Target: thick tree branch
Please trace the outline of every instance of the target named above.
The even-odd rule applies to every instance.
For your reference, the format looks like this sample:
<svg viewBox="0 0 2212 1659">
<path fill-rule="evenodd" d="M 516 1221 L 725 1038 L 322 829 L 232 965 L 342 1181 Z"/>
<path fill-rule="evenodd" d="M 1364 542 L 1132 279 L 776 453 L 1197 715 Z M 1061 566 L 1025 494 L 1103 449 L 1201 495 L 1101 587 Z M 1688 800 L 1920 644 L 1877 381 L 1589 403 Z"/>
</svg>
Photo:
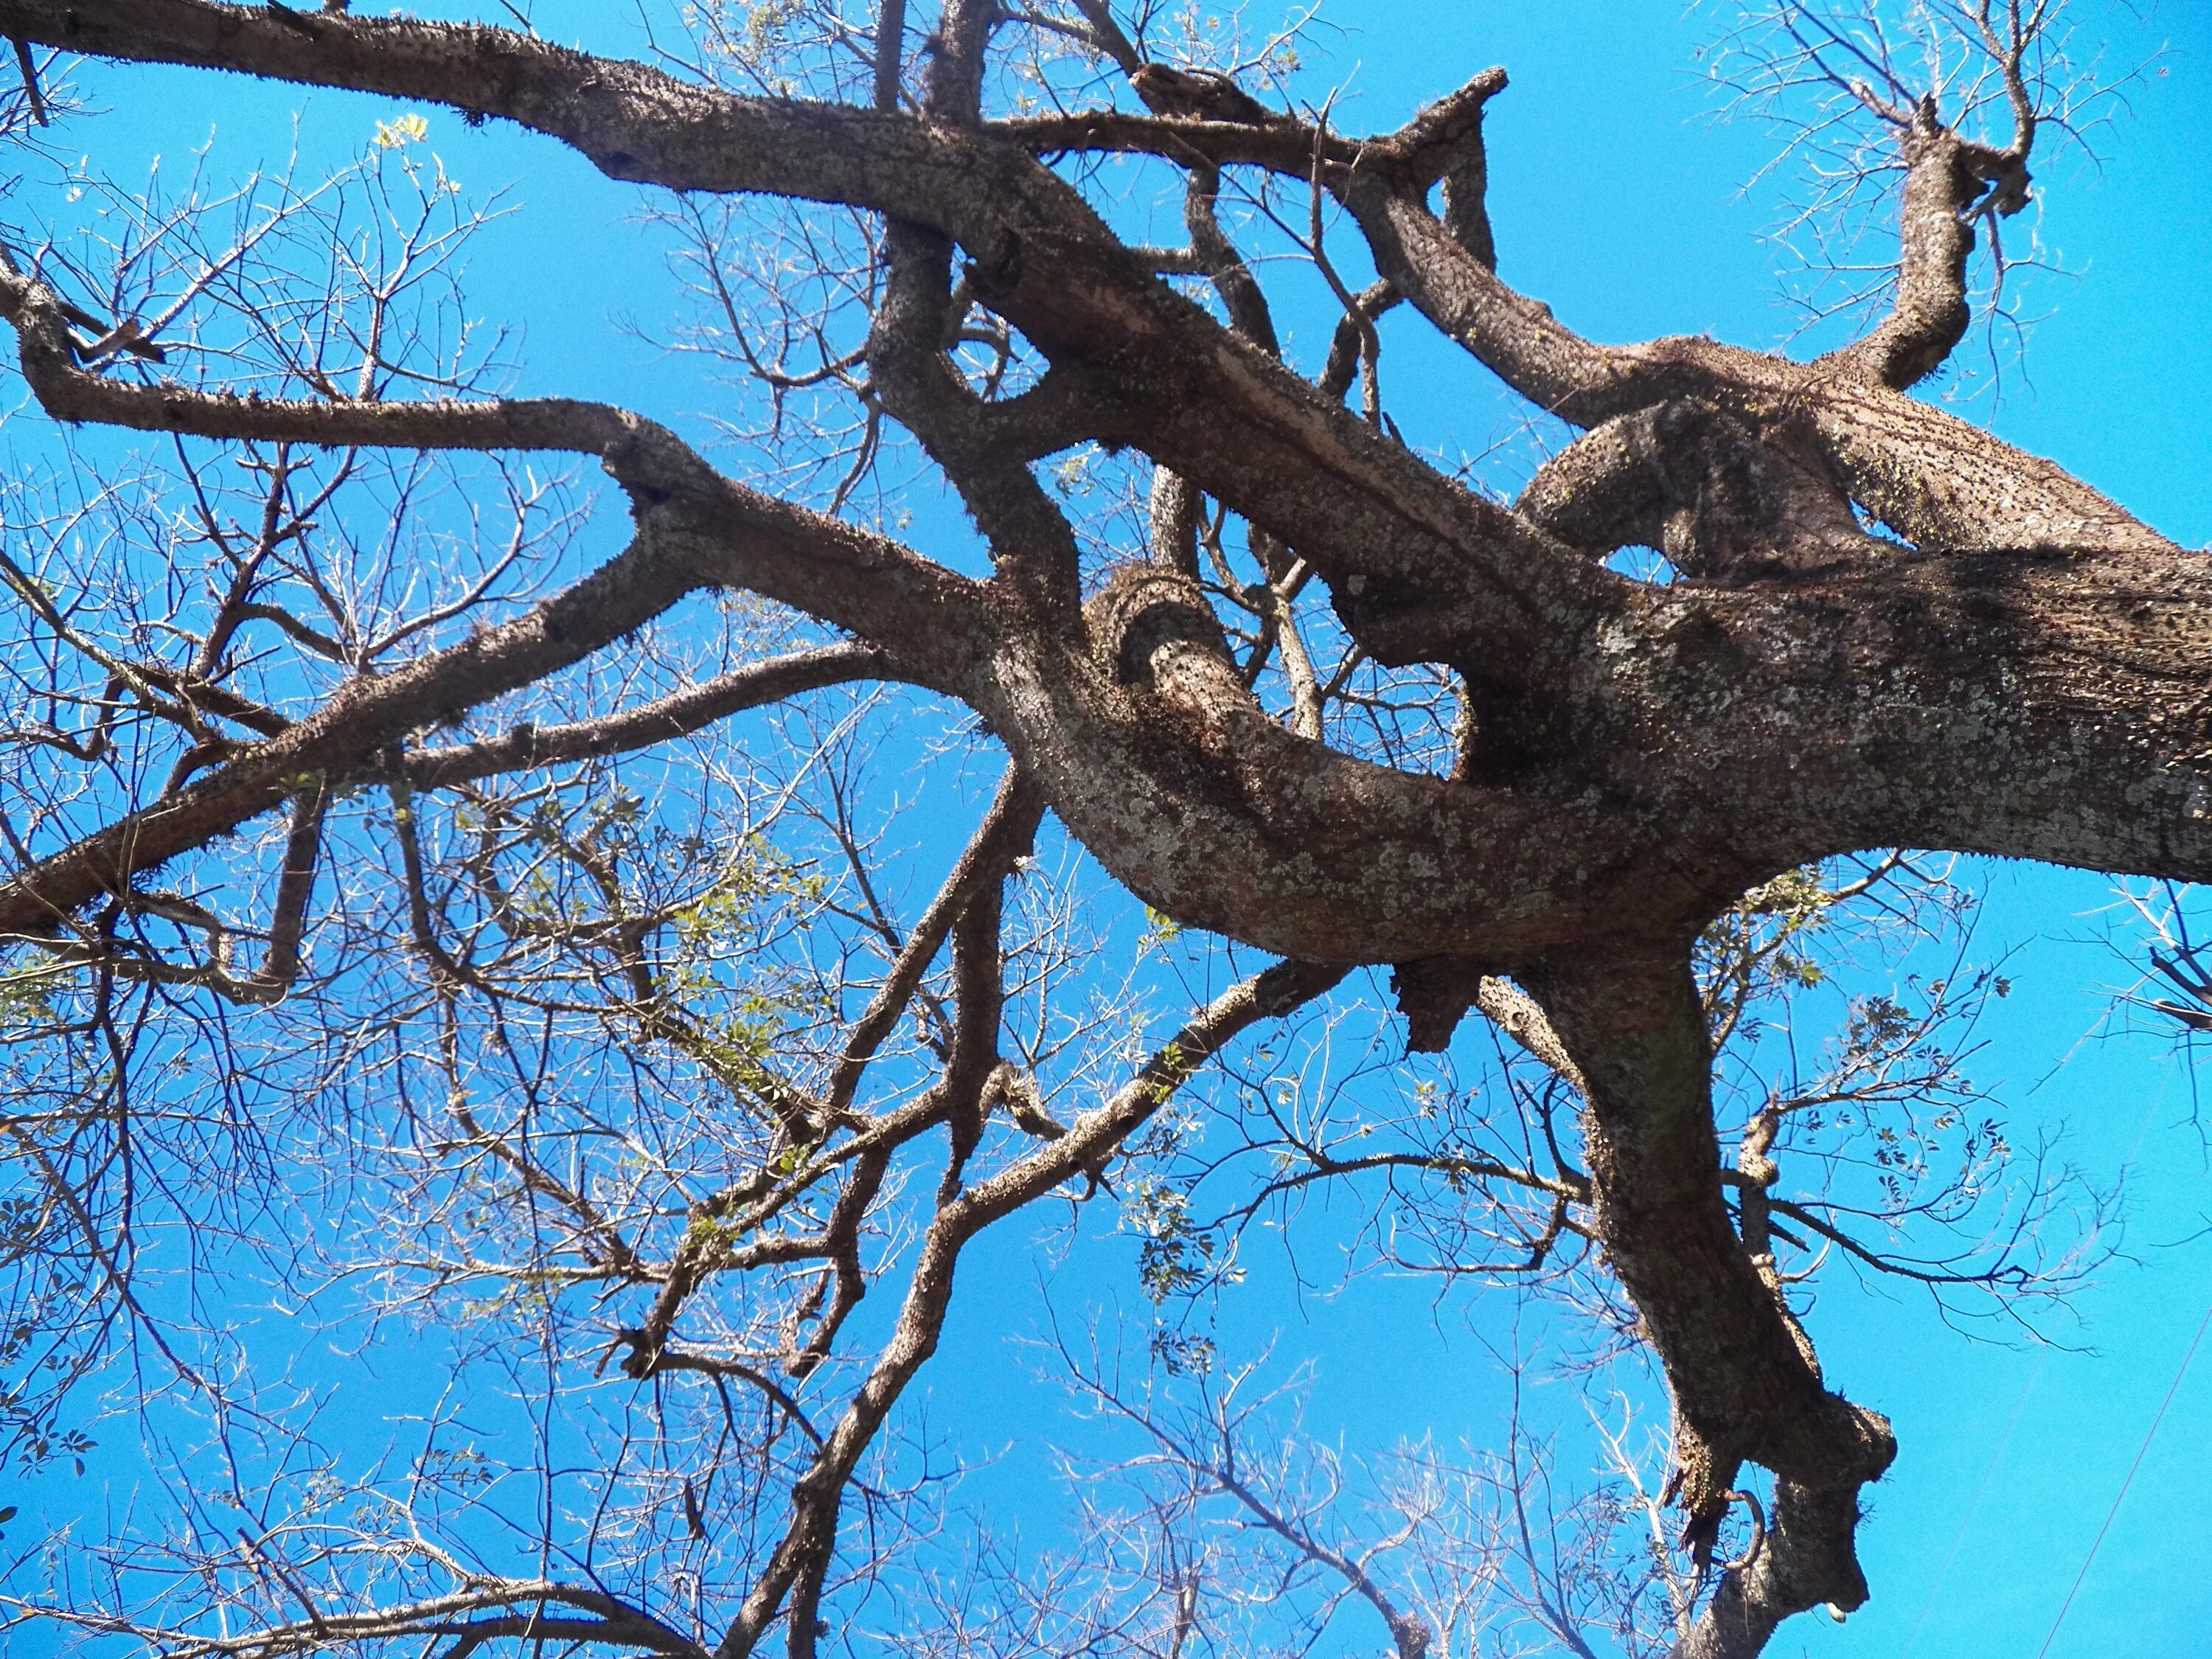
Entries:
<svg viewBox="0 0 2212 1659">
<path fill-rule="evenodd" d="M 1619 416 L 1587 434 L 1539 470 L 1516 508 L 1565 541 L 1601 557 L 1631 544 L 1656 546 L 1686 575 L 1735 579 L 1865 559 L 1889 550 L 1859 527 L 1839 483 L 1824 466 L 1812 433 L 1778 423 L 1757 431 L 1709 404 L 1675 400 Z"/>
<path fill-rule="evenodd" d="M 763 191 L 862 207 L 927 223 L 967 250 L 988 302 L 1056 362 L 1079 365 L 1110 350 L 1115 388 L 1143 387 L 1143 398 L 1101 409 L 1090 434 L 1142 447 L 1297 548 L 1340 592 L 1358 586 L 1345 608 L 1374 656 L 1390 663 L 1436 656 L 1442 646 L 1431 612 L 1491 634 L 1498 669 L 1528 659 L 1565 616 L 1606 604 L 1610 584 L 1509 515 L 1435 472 L 1231 335 L 1160 283 L 1139 254 L 1120 245 L 1075 191 L 1007 137 L 850 107 L 731 98 L 638 66 L 587 57 L 495 29 L 319 15 L 304 33 L 261 11 L 184 0 L 94 0 L 65 8 L 45 0 L 0 0 L 0 27 L 83 52 L 246 70 L 278 79 L 434 99 L 517 120 L 570 143 L 613 176 L 687 190 Z M 1454 117 L 1417 136 L 1396 165 L 1418 175 L 1425 157 L 1441 169 L 1462 131 Z"/>
<path fill-rule="evenodd" d="M 2011 550 L 2054 553 L 2070 558 L 2098 553 L 2179 554 L 2174 544 L 2052 462 L 2027 453 L 1943 410 L 1878 385 L 1823 379 L 1805 383 L 1799 396 L 1823 454 L 1852 498 L 1906 540 L 1929 551 Z"/>
<path fill-rule="evenodd" d="M 1827 1391 L 1771 1287 L 1763 1281 L 1731 1222 L 1720 1188 L 1705 1020 L 1684 955 L 1637 959 L 1625 955 L 1548 963 L 1525 975 L 1586 1082 L 1586 1127 L 1595 1230 L 1666 1370 L 1675 1411 L 1676 1490 L 1687 1516 L 1686 1538 L 1704 1565 L 1741 1461 L 1755 1461 L 1801 1488 L 1850 1493 L 1884 1472 L 1896 1449 L 1887 1420 Z M 1845 1538 L 1841 1574 L 1832 1574 L 1820 1599 L 1853 1608 L 1865 1598 Z"/>
<path fill-rule="evenodd" d="M 1941 368 L 1968 328 L 1967 265 L 1975 244 L 1974 222 L 2015 215 L 2027 204 L 2030 181 L 2027 163 L 2035 122 L 2014 58 L 2007 77 L 2021 114 L 2018 142 L 2003 152 L 1963 139 L 1942 122 L 1934 94 L 1923 96 L 1897 127 L 1906 172 L 1900 204 L 1901 255 L 1896 294 L 1889 313 L 1869 336 L 1822 359 L 1820 366 L 1836 374 L 1903 390 Z"/>
<path fill-rule="evenodd" d="M 161 799 L 21 872 L 0 890 L 0 934 L 45 934 L 70 912 L 102 894 L 126 891 L 137 876 L 270 810 L 302 788 L 301 779 L 337 781 L 380 773 L 387 747 L 416 728 L 443 720 L 566 667 L 658 616 L 690 592 L 706 586 L 744 586 L 921 647 L 937 660 L 916 674 L 949 690 L 974 672 L 980 614 L 974 586 L 885 542 L 705 475 L 702 496 L 645 507 L 632 545 L 586 579 L 513 620 L 389 672 L 349 681 L 314 714 Z"/>
</svg>

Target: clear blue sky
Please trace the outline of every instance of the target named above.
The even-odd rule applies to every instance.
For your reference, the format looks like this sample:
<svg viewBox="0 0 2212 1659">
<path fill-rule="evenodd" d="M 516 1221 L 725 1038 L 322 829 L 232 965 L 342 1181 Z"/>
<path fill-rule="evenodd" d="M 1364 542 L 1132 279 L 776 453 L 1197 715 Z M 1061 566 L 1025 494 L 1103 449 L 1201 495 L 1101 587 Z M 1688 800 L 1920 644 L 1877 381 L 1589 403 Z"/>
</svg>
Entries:
<svg viewBox="0 0 2212 1659">
<path fill-rule="evenodd" d="M 1970 1343 L 1910 1295 L 1858 1295 L 1839 1279 L 1811 1322 L 1831 1378 L 1893 1416 L 1903 1449 L 1862 1540 L 1875 1600 L 1844 1626 L 1797 1620 L 1772 1650 L 1844 1658 L 2021 1659 L 2039 1650 L 2212 1297 L 2212 1253 L 2190 1238 L 2212 1215 L 2187 1066 L 2157 1042 L 2101 1037 L 2110 992 L 2130 970 L 2098 937 L 2109 884 L 2094 878 L 2014 866 L 1988 870 L 1984 942 L 2013 948 L 2017 993 L 1993 1015 L 1978 1077 L 2002 1097 L 2020 1127 L 2068 1126 L 2071 1156 L 2097 1176 L 2129 1177 L 2131 1255 L 2081 1298 L 2068 1351 Z M 1514 78 L 1491 115 L 1492 208 L 1504 275 L 1588 333 L 1614 341 L 1699 330 L 1749 344 L 1776 344 L 1786 320 L 1761 228 L 1773 216 L 1771 196 L 1740 191 L 1766 155 L 1765 133 L 1704 121 L 1692 52 L 1717 25 L 1650 0 L 1437 3 L 1334 0 L 1321 43 L 1351 87 L 1334 118 L 1351 130 L 1382 128 L 1493 62 Z M 2204 386 L 2212 383 L 2211 199 L 2201 172 L 2212 144 L 2212 20 L 2203 7 L 2168 3 L 2137 27 L 2124 10 L 2085 12 L 2085 27 L 2110 29 L 2117 61 L 2169 52 L 2130 94 L 2132 114 L 2100 138 L 2102 167 L 2069 157 L 2047 167 L 2044 234 L 2076 276 L 2043 284 L 2025 373 L 1991 416 L 2004 435 L 2058 460 L 2188 544 L 2212 540 Z M 711 394 L 611 324 L 666 316 L 674 301 L 656 249 L 623 221 L 635 198 L 544 142 L 431 111 L 434 143 L 466 185 L 511 185 L 521 211 L 486 236 L 472 266 L 476 313 L 527 322 L 526 387 L 613 398 L 665 419 L 697 414 Z M 2212 1351 L 2188 1375 L 2051 1653 L 2055 1659 L 2212 1653 L 2212 1510 L 2199 1470 L 2212 1458 Z M 1318 1356 L 1320 1389 L 1352 1441 L 1496 1428 L 1497 1391 L 1471 1330 L 1509 1309 L 1429 1317 L 1425 1288 L 1377 1286 L 1327 1303 L 1273 1299 L 1238 1316 Z M 291 100 L 209 76 L 100 70 L 89 82 L 118 117 L 81 129 L 100 166 L 126 178 L 154 151 L 174 156 L 216 131 L 225 154 L 283 142 Z M 958 1437 L 968 1407 L 992 1408 L 994 1426 L 1049 1419 L 1050 1405 L 1006 1406 L 1018 1363 L 1005 1338 L 1036 1328 L 1035 1266 L 1023 1237 L 992 1242 L 931 1386 L 938 1425 Z M 1479 451 L 1492 437 L 1478 370 L 1437 357 L 1435 372 L 1393 379 L 1394 408 L 1410 429 Z M 306 118 L 308 149 L 350 150 L 387 106 L 318 94 Z M 587 46 L 631 40 L 579 0 L 545 28 Z M 1373 1632 L 1345 1630 L 1346 1652 L 1374 1648 Z"/>
</svg>

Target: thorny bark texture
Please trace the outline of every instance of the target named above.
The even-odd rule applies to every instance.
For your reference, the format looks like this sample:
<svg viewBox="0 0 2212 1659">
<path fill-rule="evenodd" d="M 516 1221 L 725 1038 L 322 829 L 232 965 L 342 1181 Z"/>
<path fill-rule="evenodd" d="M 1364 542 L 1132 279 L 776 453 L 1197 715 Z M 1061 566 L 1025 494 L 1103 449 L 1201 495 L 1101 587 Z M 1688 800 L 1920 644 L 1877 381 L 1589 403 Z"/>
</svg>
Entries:
<svg viewBox="0 0 2212 1659">
<path fill-rule="evenodd" d="M 1316 993 L 1352 963 L 1393 963 L 1416 1047 L 1440 1048 L 1471 1006 L 1495 1017 L 1585 1093 L 1595 1231 L 1673 1389 L 1688 1534 L 1703 1560 L 1743 1463 L 1774 1472 L 1776 1512 L 1756 1559 L 1729 1568 L 1680 1653 L 1748 1656 L 1794 1612 L 1865 1599 L 1851 1544 L 1861 1489 L 1893 1456 L 1887 1424 L 1833 1392 L 1727 1206 L 1688 948 L 1707 918 L 1778 872 L 1873 845 L 1941 847 L 2191 881 L 2212 878 L 2212 588 L 2203 563 L 2064 472 L 1906 395 L 1961 338 L 1975 228 L 2026 200 L 2033 101 L 2005 149 L 1967 141 L 1934 100 L 1880 108 L 1903 162 L 1901 272 L 1893 312 L 1859 343 L 1807 364 L 1687 337 L 1614 347 L 1585 340 L 1495 273 L 1482 118 L 1505 77 L 1489 70 L 1393 133 L 1360 141 L 1269 107 L 1229 82 L 1139 62 L 1104 5 L 1078 9 L 1148 110 L 988 119 L 981 94 L 996 6 L 951 0 L 930 40 L 918 96 L 902 88 L 900 5 L 884 8 L 870 107 L 744 97 L 494 27 L 178 0 L 0 0 L 0 33 L 47 48 L 380 93 L 505 118 L 571 146 L 612 178 L 687 192 L 757 192 L 866 210 L 884 222 L 884 287 L 866 354 L 874 392 L 954 482 L 995 556 L 989 580 L 963 578 L 886 539 L 741 488 L 641 417 L 580 403 L 285 402 L 193 391 L 85 346 L 52 292 L 14 266 L 0 288 L 31 388 L 56 418 L 168 433 L 315 444 L 568 451 L 599 456 L 633 502 L 635 542 L 576 589 L 396 672 L 352 680 L 313 718 L 238 740 L 100 833 L 46 852 L 0 889 L 0 928 L 19 938 L 78 939 L 77 915 L 182 854 L 296 799 L 301 871 L 310 871 L 322 787 L 367 779 L 421 788 L 652 741 L 813 684 L 896 678 L 965 702 L 1012 752 L 1021 822 L 912 948 L 995 951 L 979 898 L 1048 807 L 1118 880 L 1163 913 L 1301 962 L 1210 1011 L 1138 1085 L 1010 1173 L 963 1190 L 961 1123 L 997 1100 L 993 969 L 958 969 L 968 1032 L 928 1109 L 952 1127 L 953 1161 L 896 1337 L 794 1496 L 796 1521 L 719 1650 L 738 1659 L 781 1616 L 805 1652 L 843 1484 L 891 1401 L 935 1344 L 959 1244 L 985 1221 L 1085 1169 L 1232 1028 Z M 1370 660 L 1449 666 L 1465 685 L 1464 754 L 1450 778 L 1412 774 L 1327 746 L 1302 645 L 1282 641 L 1299 708 L 1280 722 L 1254 696 L 1198 577 L 1208 501 L 1248 522 L 1268 574 L 1264 626 L 1311 580 Z M 705 586 L 750 589 L 846 632 L 854 642 L 600 721 L 440 750 L 406 747 L 411 732 L 585 658 Z M 1583 430 L 1508 510 L 1461 488 L 1396 441 L 1373 400 L 1374 317 L 1402 301 L 1534 405 Z M 1237 173 L 1277 177 L 1344 210 L 1365 239 L 1382 282 L 1354 296 L 1320 386 L 1285 365 L 1262 291 L 1216 212 Z M 1141 451 L 1156 463 L 1154 562 L 1116 571 L 1087 605 L 1075 534 L 1030 464 L 1085 441 Z M 1109 150 L 1150 155 L 1188 171 L 1186 272 L 1217 289 L 1227 325 L 1158 275 L 1162 258 L 1116 240 L 1057 161 Z M 1015 332 L 1046 368 L 1019 396 L 986 398 L 953 371 L 945 347 L 974 306 Z M 1639 543 L 1662 547 L 1683 580 L 1652 586 L 1613 574 L 1605 556 Z M 297 951 L 298 903 L 264 973 L 276 985 Z M 638 1373 L 662 1364 L 665 1327 L 634 1335 Z"/>
</svg>

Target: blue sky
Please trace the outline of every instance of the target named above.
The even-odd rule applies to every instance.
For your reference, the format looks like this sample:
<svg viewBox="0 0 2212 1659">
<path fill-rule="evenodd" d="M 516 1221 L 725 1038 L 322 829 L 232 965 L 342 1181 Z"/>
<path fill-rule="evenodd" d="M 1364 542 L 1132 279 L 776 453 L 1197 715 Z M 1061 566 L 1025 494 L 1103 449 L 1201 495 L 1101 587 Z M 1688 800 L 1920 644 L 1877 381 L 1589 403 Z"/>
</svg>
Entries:
<svg viewBox="0 0 2212 1659">
<path fill-rule="evenodd" d="M 1861 1534 L 1874 1601 L 1841 1628 L 1802 1619 L 1777 1638 L 1775 1652 L 1977 1659 L 2038 1654 L 2212 1298 L 2212 1254 L 2191 1237 L 2212 1215 L 2186 1066 L 2160 1042 L 2102 1036 L 2110 991 L 2130 969 L 2097 939 L 2110 884 L 2082 875 L 2014 866 L 1989 870 L 1981 940 L 2013 948 L 2019 990 L 1996 1012 L 1978 1072 L 2012 1108 L 2016 1124 L 2066 1124 L 2071 1155 L 2089 1170 L 2128 1176 L 2130 1255 L 2080 1300 L 2071 1351 L 1967 1343 L 1911 1296 L 1825 1293 L 1811 1325 L 1836 1384 L 1893 1416 L 1902 1447 L 1893 1474 L 1869 1494 L 1875 1520 Z M 1575 325 L 1608 340 L 1702 330 L 1747 343 L 1774 343 L 1788 324 L 1759 230 L 1772 219 L 1772 196 L 1739 189 L 1767 155 L 1764 131 L 1703 122 L 1692 56 L 1711 24 L 1668 7 L 1571 3 L 1342 9 L 1378 125 L 1484 61 L 1506 64 L 1514 79 L 1487 124 L 1501 272 Z M 2136 28 L 2125 13 L 2100 14 L 2120 64 L 2167 52 L 2130 91 L 2130 113 L 2096 138 L 2100 165 L 2075 154 L 2045 164 L 2044 236 L 2073 276 L 2039 284 L 2024 372 L 1993 410 L 1997 431 L 2069 466 L 2187 545 L 2212 539 L 2212 480 L 2203 396 L 2212 291 L 2204 266 L 2212 195 L 2185 181 L 2212 131 L 2212 21 L 2201 8 L 2166 5 Z M 2212 1355 L 2198 1354 L 2049 1654 L 2198 1655 L 2212 1650 L 2212 1516 L 2200 1474 L 2212 1448 Z"/>
<path fill-rule="evenodd" d="M 2136 970 L 2106 939 L 2112 884 L 2097 877 L 2014 866 L 1984 869 L 1985 953 L 2010 950 L 2016 993 L 1991 1015 L 1976 1077 L 2003 1099 L 2019 1128 L 2065 1127 L 2069 1155 L 2100 1179 L 2127 1178 L 2130 1255 L 2081 1297 L 2060 1348 L 1969 1340 L 1911 1295 L 1832 1286 L 1811 1321 L 1831 1378 L 1895 1419 L 1903 1450 L 1862 1539 L 1875 1601 L 1840 1628 L 1814 1618 L 1788 1626 L 1771 1650 L 1846 1658 L 2037 1655 L 2212 1300 L 2207 1161 L 2187 1060 L 2155 1036 L 2113 1033 L 2110 1000 Z M 1693 55 L 1717 18 L 1632 0 L 1435 5 L 1336 0 L 1316 42 L 1347 90 L 1334 118 L 1344 128 L 1382 129 L 1492 62 L 1514 77 L 1489 118 L 1493 216 L 1503 274 L 1588 333 L 1613 341 L 1704 330 L 1747 344 L 1778 344 L 1788 324 L 1768 244 L 1771 190 L 1742 188 L 1770 154 L 1764 130 L 1711 123 Z M 2128 115 L 2096 139 L 2101 161 L 2074 154 L 2044 164 L 2043 237 L 2072 275 L 2039 283 L 2028 308 L 2046 313 L 1990 420 L 2004 436 L 2063 463 L 2188 545 L 2212 541 L 2212 478 L 2206 434 L 2212 199 L 2199 175 L 2212 140 L 2212 20 L 2203 8 L 2167 3 L 2137 22 L 2122 9 L 2084 10 L 2084 28 L 2109 32 L 2118 64 L 2166 52 L 2130 90 Z M 527 323 L 525 388 L 611 398 L 666 419 L 709 410 L 712 389 L 613 325 L 667 316 L 675 298 L 656 246 L 628 221 L 638 198 L 544 142 L 430 111 L 433 144 L 472 190 L 508 185 L 520 210 L 487 234 L 473 261 L 470 293 L 477 313 Z M 1478 1340 L 1510 1312 L 1502 1302 L 1430 1315 L 1425 1287 L 1363 1285 L 1336 1298 L 1254 1297 L 1236 1317 L 1316 1359 L 1317 1390 L 1352 1440 L 1495 1431 L 1502 1398 Z M 2185 1656 L 2212 1652 L 2212 1511 L 2198 1473 L 2212 1454 L 2212 1352 L 2187 1374 L 2049 1654 Z M 294 99 L 210 76 L 100 70 L 89 82 L 116 117 L 80 128 L 99 165 L 119 175 L 216 136 L 223 154 L 284 143 Z M 1006 1339 L 1036 1328 L 1038 1259 L 1024 1234 L 993 1240 L 930 1386 L 940 1426 L 1003 1401 L 1021 1362 Z M 1413 344 L 1384 364 L 1394 410 L 1415 439 L 1482 449 L 1502 422 L 1474 367 Z M 301 128 L 308 153 L 349 153 L 393 106 L 318 94 Z M 593 45 L 630 39 L 582 4 L 539 12 L 549 33 Z M 1082 1273 L 1054 1295 L 1087 1297 L 1108 1283 Z M 990 1419 L 1049 1421 L 1048 1399 Z M 1344 1651 L 1368 1651 L 1373 1633 L 1346 1629 Z M 951 522 L 923 502 L 925 527 Z"/>
<path fill-rule="evenodd" d="M 2159 1042 L 2104 1039 L 2106 999 L 2129 969 L 2095 939 L 2109 885 L 2095 878 L 2015 866 L 1990 872 L 1981 939 L 2014 948 L 2019 990 L 1986 1029 L 1992 1046 L 1977 1068 L 2026 1124 L 2067 1124 L 2072 1155 L 2090 1170 L 2129 1176 L 2131 1266 L 2117 1266 L 2078 1304 L 2083 1352 L 1969 1345 L 1911 1297 L 1824 1294 L 1812 1325 L 1838 1386 L 1893 1414 L 1903 1448 L 1862 1538 L 1875 1600 L 1841 1629 L 1802 1620 L 1778 1638 L 1777 1650 L 1840 1656 L 2037 1654 L 2212 1298 L 2205 1245 L 2185 1242 L 2212 1214 L 2186 1071 Z M 1498 60 L 1515 76 L 1488 124 L 1501 270 L 1576 325 L 1609 340 L 1700 329 L 1747 343 L 1772 343 L 1787 319 L 1771 301 L 1771 252 L 1753 236 L 1771 216 L 1771 198 L 1737 188 L 1765 156 L 1762 131 L 1700 122 L 1690 58 L 1704 21 L 1656 6 L 1562 5 L 1361 8 L 1356 47 L 1376 105 L 1393 115 L 1423 94 L 1418 78 Z M 2137 32 L 2124 13 L 2111 19 L 2114 61 L 2167 53 L 2130 92 L 2132 114 L 2096 137 L 2101 166 L 2075 155 L 2045 165 L 2044 237 L 2074 276 L 2040 284 L 2024 374 L 1993 411 L 1999 432 L 2067 465 L 2188 545 L 2212 538 L 2203 386 L 2212 302 L 2203 258 L 2212 197 L 2180 181 L 2212 133 L 2212 22 L 2198 7 L 2163 6 Z M 2212 1447 L 2212 1356 L 2197 1356 L 2050 1654 L 2199 1654 L 2212 1647 L 2212 1581 L 2201 1571 L 2212 1533 L 2200 1472 Z"/>
</svg>

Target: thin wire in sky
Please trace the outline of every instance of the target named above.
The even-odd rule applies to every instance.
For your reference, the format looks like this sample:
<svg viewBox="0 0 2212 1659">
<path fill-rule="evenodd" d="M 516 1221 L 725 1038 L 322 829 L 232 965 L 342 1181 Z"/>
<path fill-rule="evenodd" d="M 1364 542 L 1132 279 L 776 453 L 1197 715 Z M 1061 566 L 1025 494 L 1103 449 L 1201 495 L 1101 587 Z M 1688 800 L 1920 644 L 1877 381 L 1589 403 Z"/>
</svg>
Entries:
<svg viewBox="0 0 2212 1659">
<path fill-rule="evenodd" d="M 2154 1418 L 2076 1577 L 2035 1659 L 2045 1659 L 2078 1592 L 2171 1405 L 2177 1394 L 2208 1328 L 2212 1328 L 2212 1305 L 2209 1305 Z"/>
<path fill-rule="evenodd" d="M 1960 1523 L 1950 1549 L 1931 1587 L 1911 1632 L 1898 1659 L 1906 1659 L 1915 1647 L 1990 1484 L 2011 1442 L 2029 1396 L 2039 1380 L 2048 1351 L 2039 1351 L 2036 1362 L 2022 1389 L 2001 1441 L 1990 1458 Z"/>
</svg>

